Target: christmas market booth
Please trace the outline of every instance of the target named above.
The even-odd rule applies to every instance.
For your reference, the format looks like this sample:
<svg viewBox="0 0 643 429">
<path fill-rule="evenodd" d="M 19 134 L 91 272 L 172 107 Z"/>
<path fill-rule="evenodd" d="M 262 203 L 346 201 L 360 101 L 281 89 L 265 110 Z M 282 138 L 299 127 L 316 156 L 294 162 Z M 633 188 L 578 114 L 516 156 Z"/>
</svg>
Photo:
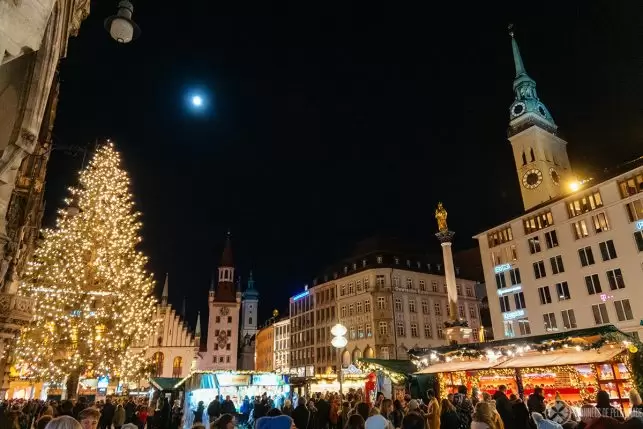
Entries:
<svg viewBox="0 0 643 429">
<path fill-rule="evenodd" d="M 369 377 L 367 383 L 365 392 L 369 395 L 374 396 L 378 392 L 383 392 L 386 397 L 390 398 L 403 400 L 404 396 L 407 392 L 416 393 L 413 397 L 418 397 L 422 396 L 420 392 L 426 391 L 426 388 L 422 389 L 417 382 L 423 378 L 410 375 L 417 370 L 415 364 L 409 360 L 392 360 L 368 358 L 362 358 L 357 361 L 357 365 L 365 374 L 374 374 L 376 377 Z"/>
<path fill-rule="evenodd" d="M 174 387 L 176 389 L 183 388 L 185 392 L 185 411 L 184 428 L 190 428 L 194 419 L 194 413 L 201 401 L 206 406 L 218 395 L 229 396 L 238 411 L 245 397 L 252 398 L 265 393 L 279 403 L 281 398 L 286 398 L 290 396 L 290 388 L 288 376 L 267 372 L 231 371 L 194 371 L 188 376 L 179 381 Z M 206 415 L 203 421 L 208 421 Z"/>
<path fill-rule="evenodd" d="M 354 365 L 350 365 L 346 368 L 342 368 L 342 389 L 344 393 L 354 390 L 360 389 L 365 392 L 367 391 L 369 373 L 363 371 Z M 308 394 L 321 393 L 332 393 L 339 392 L 340 386 L 336 373 L 330 371 L 325 374 L 317 374 L 308 380 Z"/>
<path fill-rule="evenodd" d="M 413 349 L 408 353 L 420 370 L 416 375 L 433 375 L 436 390 L 441 397 L 456 391 L 458 386 L 463 385 L 476 396 L 486 392 L 493 395 L 500 385 L 507 386 L 507 393 L 525 397 L 534 392 L 535 387 L 541 387 L 547 403 L 553 401 L 557 395 L 578 411 L 584 403 L 594 403 L 598 391 L 603 390 L 609 393 L 612 405 L 627 413 L 630 409 L 628 392 L 633 388 L 643 392 L 643 346 L 635 339 L 609 325 L 590 329 L 574 330 L 546 335 L 481 343 L 462 344 L 431 349 Z"/>
</svg>

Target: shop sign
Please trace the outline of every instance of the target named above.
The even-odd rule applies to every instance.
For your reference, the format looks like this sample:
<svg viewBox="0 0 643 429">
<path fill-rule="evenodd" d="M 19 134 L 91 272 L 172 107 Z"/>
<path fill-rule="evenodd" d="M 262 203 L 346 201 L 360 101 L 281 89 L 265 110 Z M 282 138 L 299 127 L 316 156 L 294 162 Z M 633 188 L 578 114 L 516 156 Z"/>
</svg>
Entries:
<svg viewBox="0 0 643 429">
<path fill-rule="evenodd" d="M 522 286 L 521 285 L 517 285 L 507 288 L 502 288 L 497 290 L 498 295 L 500 295 L 500 296 L 514 292 L 520 291 L 522 290 Z"/>
<path fill-rule="evenodd" d="M 643 230 L 643 220 L 640 220 L 636 222 L 636 229 L 639 230 Z"/>
<path fill-rule="evenodd" d="M 497 274 L 507 271 L 511 270 L 511 264 L 507 263 L 499 265 L 498 265 L 494 267 L 494 272 Z"/>
<path fill-rule="evenodd" d="M 99 389 L 103 389 L 108 387 L 109 383 L 109 377 L 107 376 L 102 376 L 104 377 L 99 377 L 97 383 L 97 388 Z"/>
<path fill-rule="evenodd" d="M 525 315 L 525 311 L 523 310 L 518 310 L 510 312 L 504 313 L 503 312 L 503 316 L 504 320 L 512 320 L 517 318 L 522 317 Z"/>
<path fill-rule="evenodd" d="M 231 386 L 250 385 L 250 375 L 244 374 L 224 373 L 226 374 L 216 374 L 217 382 L 219 386 Z"/>
<path fill-rule="evenodd" d="M 282 376 L 275 374 L 261 374 L 257 375 L 252 375 L 252 385 L 273 386 L 277 386 L 282 384 Z"/>
</svg>

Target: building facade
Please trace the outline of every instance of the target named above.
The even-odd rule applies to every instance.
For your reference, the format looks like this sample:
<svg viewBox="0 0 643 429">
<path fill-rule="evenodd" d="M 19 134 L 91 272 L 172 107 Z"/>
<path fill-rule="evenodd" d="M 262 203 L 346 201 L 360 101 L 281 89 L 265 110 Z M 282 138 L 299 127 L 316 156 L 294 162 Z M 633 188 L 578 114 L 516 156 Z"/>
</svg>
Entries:
<svg viewBox="0 0 643 429">
<path fill-rule="evenodd" d="M 273 351 L 274 349 L 273 367 L 275 372 L 288 374 L 290 371 L 290 318 L 282 318 L 274 323 L 274 344 Z"/>
<path fill-rule="evenodd" d="M 240 343 L 238 369 L 243 370 L 254 370 L 256 363 L 256 352 L 257 340 L 256 335 L 258 331 L 257 326 L 259 297 L 259 293 L 255 287 L 255 282 L 251 270 L 246 289 L 242 294 L 241 309 Z"/>
<path fill-rule="evenodd" d="M 256 333 L 256 355 L 255 366 L 257 371 L 264 371 L 269 372 L 274 370 L 274 324 L 268 324 Z"/>
<path fill-rule="evenodd" d="M 289 302 L 290 312 L 290 357 L 291 373 L 299 377 L 313 377 L 315 372 L 314 305 L 314 297 L 306 286 L 304 291 L 290 298 Z"/>
<path fill-rule="evenodd" d="M 506 222 L 476 236 L 479 243 L 491 314 L 494 321 L 494 335 L 496 339 L 533 335 L 613 323 L 621 330 L 640 336 L 643 332 L 643 290 L 639 285 L 643 267 L 643 158 L 626 164 L 587 181 L 569 181 L 572 175 L 566 151 L 566 143 L 555 135 L 556 129 L 548 112 L 544 118 L 538 117 L 538 106 L 527 122 L 518 122 L 517 117 L 521 100 L 528 96 L 532 97 L 529 105 L 542 105 L 535 95 L 535 84 L 526 74 L 516 42 L 512 37 L 513 54 L 516 67 L 515 100 L 512 106 L 509 131 L 526 212 L 521 216 Z M 524 84 L 532 89 L 524 91 Z"/>
<path fill-rule="evenodd" d="M 133 347 L 134 352 L 145 349 L 145 355 L 154 363 L 155 367 L 152 377 L 167 377 L 178 378 L 187 376 L 196 367 L 200 341 L 200 322 L 198 318 L 194 335 L 168 302 L 168 279 L 166 275 L 161 301 L 157 306 L 155 315 L 156 329 L 150 333 L 149 338 Z"/>
<path fill-rule="evenodd" d="M 228 234 L 220 265 L 218 269 L 218 280 L 216 288 L 213 281 L 209 294 L 209 318 L 206 350 L 202 355 L 199 366 L 203 370 L 237 370 L 239 345 L 241 292 L 235 290 L 234 279 L 234 267 L 230 235 Z"/>
<path fill-rule="evenodd" d="M 58 67 L 60 59 L 65 57 L 69 37 L 77 35 L 82 22 L 89 14 L 90 0 L 27 0 L 18 2 L 5 2 L 0 13 L 0 128 L 0 360 L 1 393 L 8 389 L 11 352 L 10 347 L 22 326 L 32 318 L 32 300 L 15 295 L 26 263 L 30 258 L 39 234 L 44 206 L 43 200 L 46 169 L 52 145 L 51 134 L 57 106 L 59 82 Z"/>
<path fill-rule="evenodd" d="M 331 328 L 338 323 L 337 312 L 336 285 L 334 282 L 327 282 L 314 287 L 311 292 L 314 294 L 314 321 L 315 329 L 314 333 L 315 343 L 315 373 L 320 374 L 337 371 L 338 359 L 337 349 L 330 344 L 333 337 L 330 332 Z"/>
</svg>

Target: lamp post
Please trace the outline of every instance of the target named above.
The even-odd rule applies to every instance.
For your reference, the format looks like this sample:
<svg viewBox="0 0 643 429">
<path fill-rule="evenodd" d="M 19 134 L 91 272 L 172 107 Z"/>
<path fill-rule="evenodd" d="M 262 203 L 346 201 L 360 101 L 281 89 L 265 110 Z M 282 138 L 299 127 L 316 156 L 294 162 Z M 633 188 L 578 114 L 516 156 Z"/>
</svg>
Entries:
<svg viewBox="0 0 643 429">
<path fill-rule="evenodd" d="M 109 17 L 104 21 L 104 27 L 110 34 L 113 39 L 120 43 L 128 43 L 137 38 L 140 34 L 140 29 L 136 23 L 132 19 L 133 12 L 134 8 L 131 2 L 127 0 L 121 0 L 118 5 L 118 10 L 116 14 Z"/>
<path fill-rule="evenodd" d="M 333 335 L 333 339 L 331 341 L 332 346 L 336 348 L 338 352 L 338 364 L 339 362 L 338 371 L 339 391 L 341 400 L 343 394 L 342 379 L 342 356 L 341 358 L 342 349 L 346 346 L 348 342 L 345 336 L 347 332 L 347 328 L 339 322 L 331 328 L 331 334 Z"/>
</svg>

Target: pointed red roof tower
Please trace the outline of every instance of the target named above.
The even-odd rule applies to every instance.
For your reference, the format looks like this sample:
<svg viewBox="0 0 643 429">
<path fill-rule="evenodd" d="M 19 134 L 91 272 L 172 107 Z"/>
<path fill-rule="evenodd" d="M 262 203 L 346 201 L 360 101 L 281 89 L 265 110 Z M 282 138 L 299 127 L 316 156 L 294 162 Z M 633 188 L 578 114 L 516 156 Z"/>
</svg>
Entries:
<svg viewBox="0 0 643 429">
<path fill-rule="evenodd" d="M 236 293 L 234 283 L 234 267 L 230 232 L 227 233 L 226 241 L 218 271 L 218 284 L 214 301 L 219 302 L 236 302 Z"/>
</svg>

